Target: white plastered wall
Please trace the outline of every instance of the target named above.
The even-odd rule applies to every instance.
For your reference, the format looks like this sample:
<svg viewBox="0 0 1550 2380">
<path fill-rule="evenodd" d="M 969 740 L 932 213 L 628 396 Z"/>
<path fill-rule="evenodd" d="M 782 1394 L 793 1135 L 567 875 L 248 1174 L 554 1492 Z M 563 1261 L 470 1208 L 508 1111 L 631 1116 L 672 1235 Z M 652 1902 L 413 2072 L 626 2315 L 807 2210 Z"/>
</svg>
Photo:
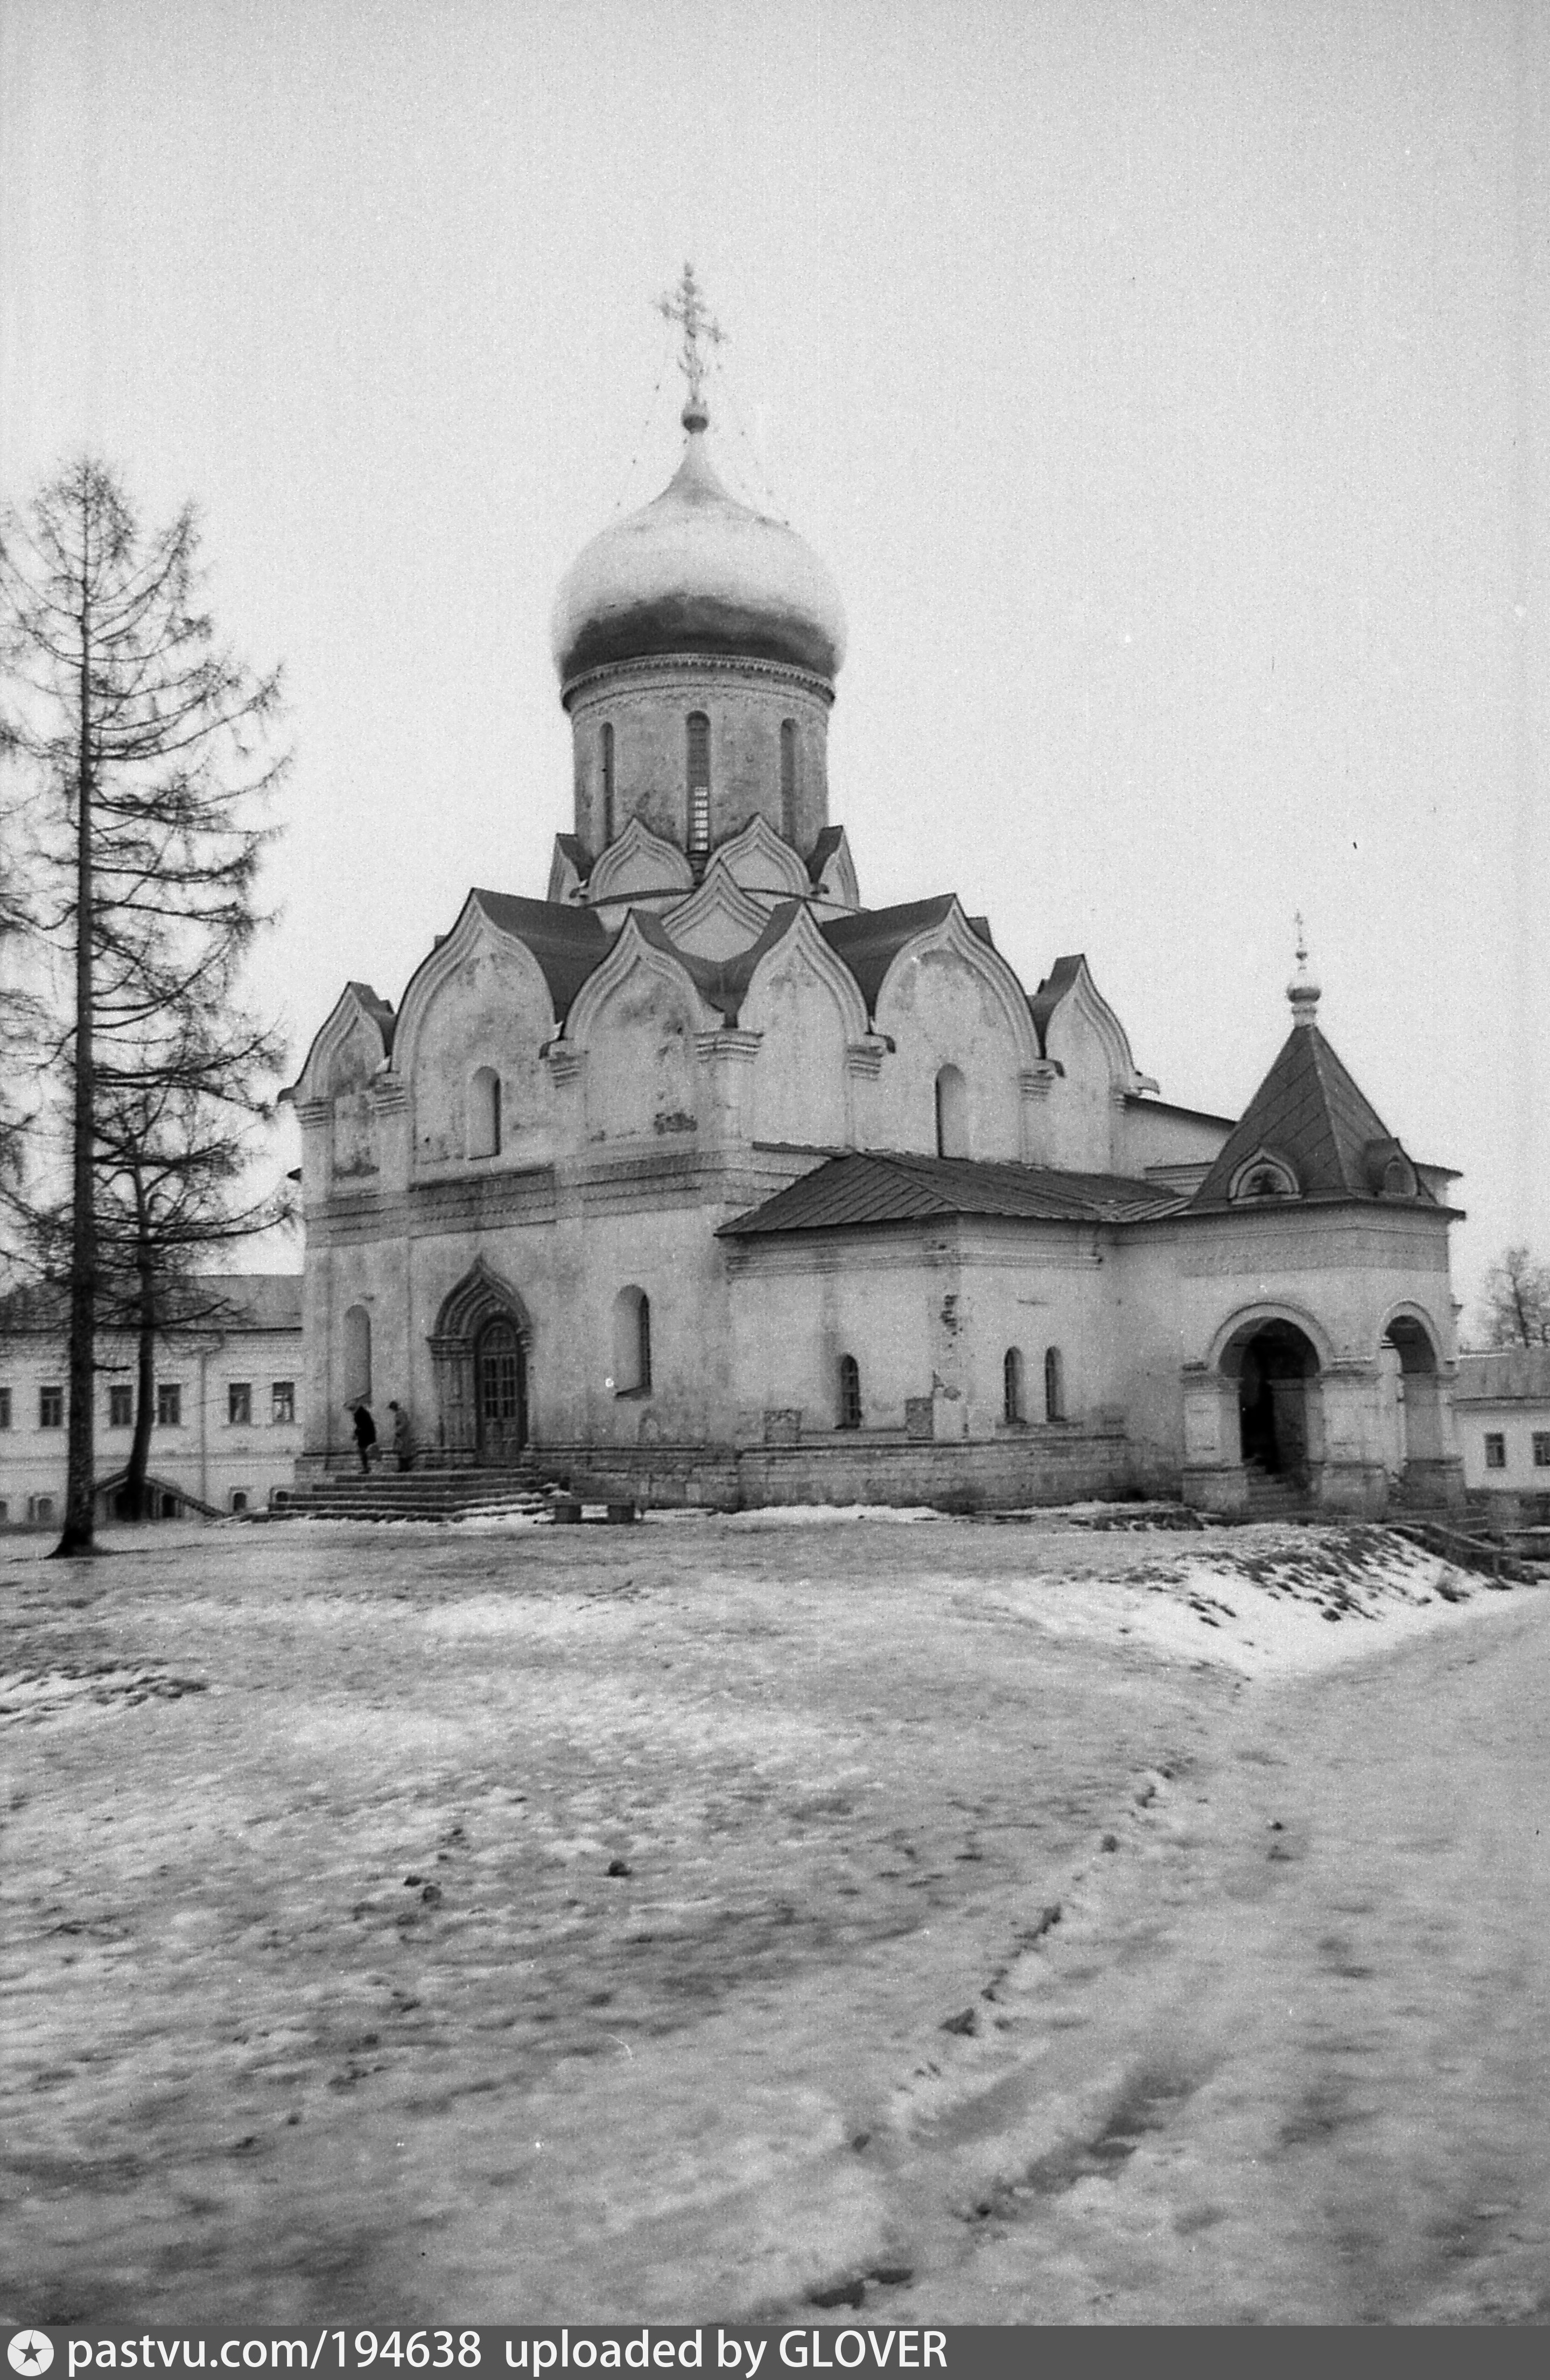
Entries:
<svg viewBox="0 0 1550 2380">
<path fill-rule="evenodd" d="M 904 952 L 891 968 L 879 996 L 875 1025 L 896 1045 L 857 1103 L 857 1137 L 863 1147 L 936 1154 L 935 1082 L 942 1065 L 958 1065 L 967 1087 L 968 1153 L 976 1160 L 1016 1162 L 1022 1154 L 1019 1075 L 1026 1060 L 1000 991 L 949 945 Z"/>
<path fill-rule="evenodd" d="M 420 1172 L 464 1164 L 466 1160 L 469 1086 L 478 1069 L 490 1067 L 501 1084 L 501 1149 L 495 1157 L 471 1160 L 482 1166 L 525 1166 L 547 1161 L 553 1149 L 553 1093 L 539 1053 L 553 1033 L 551 999 L 530 957 L 491 936 L 468 952 L 432 991 L 416 1027 L 410 1078 L 415 1162 Z"/>
<path fill-rule="evenodd" d="M 900 1229 L 817 1236 L 794 1233 L 747 1245 L 733 1261 L 732 1305 L 733 1390 L 740 1435 L 757 1443 L 766 1410 L 801 1410 L 805 1436 L 837 1425 L 839 1358 L 849 1353 L 860 1366 L 865 1427 L 902 1432 L 909 1400 L 933 1399 L 935 1437 L 987 1439 L 1003 1427 L 1003 1360 L 1009 1345 L 1023 1354 L 1027 1422 L 1044 1421 L 1044 1357 L 1049 1345 L 1060 1348 L 1066 1384 L 1065 1419 L 1090 1427 L 1113 1418 L 1112 1342 L 1103 1322 L 1103 1269 L 1094 1233 L 1087 1227 L 985 1223 L 934 1232 Z"/>
</svg>

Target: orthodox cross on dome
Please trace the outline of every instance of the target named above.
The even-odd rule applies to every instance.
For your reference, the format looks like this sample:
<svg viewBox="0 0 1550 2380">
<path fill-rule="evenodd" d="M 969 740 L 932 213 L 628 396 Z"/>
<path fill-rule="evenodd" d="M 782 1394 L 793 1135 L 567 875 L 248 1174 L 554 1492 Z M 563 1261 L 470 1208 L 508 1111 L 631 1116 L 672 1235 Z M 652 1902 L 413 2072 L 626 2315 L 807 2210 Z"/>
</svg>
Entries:
<svg viewBox="0 0 1550 2380">
<path fill-rule="evenodd" d="M 726 335 L 705 303 L 691 263 L 685 262 L 681 281 L 672 292 L 655 302 L 664 319 L 680 326 L 684 334 L 680 360 L 689 391 L 683 419 L 685 427 L 704 427 L 708 419 L 703 399 L 703 383 L 709 358 L 704 350 L 724 343 Z"/>
<path fill-rule="evenodd" d="M 1288 986 L 1287 996 L 1292 1007 L 1295 1024 L 1311 1026 L 1315 1021 L 1321 989 L 1308 970 L 1306 939 L 1302 914 L 1298 912 L 1295 918 L 1297 935 L 1295 973 Z"/>
</svg>

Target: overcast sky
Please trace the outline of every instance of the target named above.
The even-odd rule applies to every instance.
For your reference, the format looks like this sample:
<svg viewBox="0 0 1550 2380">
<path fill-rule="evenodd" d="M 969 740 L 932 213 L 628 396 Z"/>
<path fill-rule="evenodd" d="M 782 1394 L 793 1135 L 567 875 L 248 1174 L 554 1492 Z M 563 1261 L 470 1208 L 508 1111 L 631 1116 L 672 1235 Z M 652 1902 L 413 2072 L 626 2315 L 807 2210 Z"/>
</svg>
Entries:
<svg viewBox="0 0 1550 2380">
<path fill-rule="evenodd" d="M 295 1063 L 349 976 L 394 999 L 473 882 L 541 895 L 554 832 L 571 826 L 569 747 L 547 634 L 554 584 L 582 541 L 669 478 L 681 443 L 666 330 L 650 305 L 691 257 L 730 336 L 711 406 L 723 475 L 811 539 L 841 582 L 852 627 L 832 727 L 830 788 L 871 905 L 957 889 L 1032 989 L 1058 953 L 1082 948 L 1166 1098 L 1236 1113 L 1285 1036 L 1295 911 L 1305 912 L 1327 1035 L 1412 1154 L 1461 1169 L 1460 1293 L 1509 1237 L 1550 1244 L 1550 812 L 1545 787 L 1550 12 L 1539 0 L 0 0 L 0 489 L 15 501 L 72 449 L 105 451 L 154 521 L 198 499 L 222 627 L 255 664 L 285 660 L 297 759 L 268 887 L 284 917 L 259 961 L 259 989 L 288 1016 Z"/>
</svg>

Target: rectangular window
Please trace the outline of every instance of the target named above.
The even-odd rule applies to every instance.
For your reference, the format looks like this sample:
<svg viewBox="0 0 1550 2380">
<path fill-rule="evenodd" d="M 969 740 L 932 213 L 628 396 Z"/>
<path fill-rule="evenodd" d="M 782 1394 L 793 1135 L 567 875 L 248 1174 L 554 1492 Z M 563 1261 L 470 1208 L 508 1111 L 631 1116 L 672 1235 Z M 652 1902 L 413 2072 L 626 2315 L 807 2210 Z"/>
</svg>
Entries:
<svg viewBox="0 0 1550 2380">
<path fill-rule="evenodd" d="M 251 1421 L 251 1384 L 245 1382 L 233 1382 L 228 1384 L 228 1425 L 233 1426 L 248 1426 Z"/>
<path fill-rule="evenodd" d="M 158 1426 L 176 1427 L 181 1426 L 181 1385 L 176 1383 L 158 1382 L 156 1392 L 156 1418 Z"/>
<path fill-rule="evenodd" d="M 1484 1460 L 1486 1470 L 1500 1470 L 1506 1468 L 1505 1434 L 1487 1431 L 1484 1435 Z"/>
<path fill-rule="evenodd" d="M 39 1427 L 42 1430 L 64 1427 L 64 1391 L 62 1386 L 50 1384 L 40 1387 L 39 1394 Z"/>
<path fill-rule="evenodd" d="M 134 1393 L 132 1389 L 126 1385 L 110 1386 L 108 1420 L 110 1428 L 125 1428 L 132 1427 L 134 1415 L 133 1412 Z"/>
<path fill-rule="evenodd" d="M 700 856 L 709 850 L 710 771 L 709 721 L 706 713 L 690 713 L 686 722 L 686 747 L 688 809 L 688 846 L 691 853 Z"/>
<path fill-rule="evenodd" d="M 13 1427 L 12 1409 L 12 1390 L 7 1386 L 0 1387 L 0 1429 L 9 1430 Z"/>
<path fill-rule="evenodd" d="M 1535 1468 L 1550 1468 L 1550 1431 L 1532 1433 L 1532 1463 Z"/>
<path fill-rule="evenodd" d="M 295 1422 L 295 1382 L 288 1380 L 275 1380 L 272 1386 L 272 1423 L 278 1425 L 289 1425 Z"/>
</svg>

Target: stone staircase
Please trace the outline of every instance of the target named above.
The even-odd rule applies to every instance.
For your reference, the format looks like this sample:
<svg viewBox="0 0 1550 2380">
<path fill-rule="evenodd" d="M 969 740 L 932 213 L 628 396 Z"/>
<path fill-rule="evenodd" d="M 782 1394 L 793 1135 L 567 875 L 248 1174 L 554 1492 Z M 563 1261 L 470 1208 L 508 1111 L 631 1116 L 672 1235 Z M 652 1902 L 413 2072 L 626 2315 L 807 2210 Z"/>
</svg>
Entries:
<svg viewBox="0 0 1550 2380">
<path fill-rule="evenodd" d="M 406 1473 L 334 1474 L 307 1481 L 293 1489 L 282 1512 L 288 1516 L 380 1522 L 412 1519 L 446 1522 L 515 1514 L 548 1515 L 563 1486 L 537 1463 L 502 1468 L 416 1469 Z"/>
<path fill-rule="evenodd" d="M 1256 1463 L 1251 1462 L 1244 1464 L 1247 1496 L 1245 1517 L 1256 1523 L 1293 1519 L 1306 1515 L 1312 1508 L 1306 1489 L 1289 1475 L 1270 1472 Z"/>
</svg>

